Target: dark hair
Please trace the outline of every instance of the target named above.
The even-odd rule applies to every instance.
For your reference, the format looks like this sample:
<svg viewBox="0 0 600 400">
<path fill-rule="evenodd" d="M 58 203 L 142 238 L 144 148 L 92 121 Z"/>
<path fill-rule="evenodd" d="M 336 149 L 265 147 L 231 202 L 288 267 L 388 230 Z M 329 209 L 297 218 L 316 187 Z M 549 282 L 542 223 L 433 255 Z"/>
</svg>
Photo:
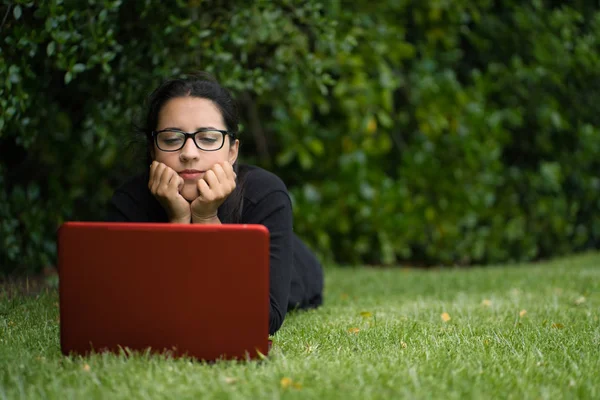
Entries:
<svg viewBox="0 0 600 400">
<path fill-rule="evenodd" d="M 136 128 L 138 134 L 144 137 L 146 144 L 146 166 L 152 162 L 151 152 L 154 145 L 152 133 L 157 127 L 159 114 L 164 105 L 171 99 L 190 96 L 211 100 L 218 108 L 223 118 L 227 130 L 230 136 L 230 144 L 234 143 L 233 139 L 237 138 L 239 119 L 237 105 L 229 91 L 219 84 L 217 80 L 208 73 L 200 72 L 180 78 L 172 78 L 165 81 L 151 93 L 147 101 L 147 107 L 143 125 Z M 243 185 L 244 177 L 240 173 L 237 160 L 232 167 L 237 175 L 236 188 L 221 206 L 219 211 L 225 220 L 224 223 L 238 223 L 241 219 L 243 204 Z"/>
</svg>

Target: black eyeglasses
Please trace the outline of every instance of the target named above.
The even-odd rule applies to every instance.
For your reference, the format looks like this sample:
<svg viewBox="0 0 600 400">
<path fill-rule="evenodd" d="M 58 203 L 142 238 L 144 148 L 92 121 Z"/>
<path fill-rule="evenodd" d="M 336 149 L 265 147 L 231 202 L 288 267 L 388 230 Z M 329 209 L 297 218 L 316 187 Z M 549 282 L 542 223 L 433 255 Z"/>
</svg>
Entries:
<svg viewBox="0 0 600 400">
<path fill-rule="evenodd" d="M 195 132 L 189 133 L 173 129 L 167 129 L 159 131 L 153 131 L 152 135 L 154 138 L 156 146 L 162 151 L 171 152 L 177 151 L 183 148 L 188 138 L 192 138 L 197 148 L 206 151 L 215 151 L 219 150 L 223 147 L 225 140 L 225 136 L 229 134 L 232 139 L 236 136 L 225 130 L 218 130 L 210 128 L 202 128 Z"/>
</svg>

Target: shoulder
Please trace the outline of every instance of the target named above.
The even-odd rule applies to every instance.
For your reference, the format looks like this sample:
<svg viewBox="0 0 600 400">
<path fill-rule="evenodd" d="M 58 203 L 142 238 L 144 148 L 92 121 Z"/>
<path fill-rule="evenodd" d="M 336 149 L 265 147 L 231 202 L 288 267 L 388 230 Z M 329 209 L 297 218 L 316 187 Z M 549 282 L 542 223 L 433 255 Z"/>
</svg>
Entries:
<svg viewBox="0 0 600 400">
<path fill-rule="evenodd" d="M 258 203 L 266 197 L 274 193 L 281 193 L 289 198 L 288 190 L 284 182 L 275 174 L 262 168 L 252 165 L 240 165 L 239 170 L 241 176 L 242 176 L 244 192 L 244 199 L 253 203 Z"/>
<path fill-rule="evenodd" d="M 119 213 L 125 217 L 127 221 L 136 222 L 167 222 L 166 212 L 154 197 L 148 188 L 148 183 L 149 175 L 147 171 L 133 176 L 128 179 L 115 190 L 110 202 L 110 207 L 114 210 L 118 210 Z"/>
<path fill-rule="evenodd" d="M 130 177 L 115 190 L 115 196 L 120 195 L 118 196 L 126 195 L 136 200 L 143 200 L 147 197 L 149 193 L 148 186 L 148 178 L 149 180 L 148 172 L 144 172 Z"/>
<path fill-rule="evenodd" d="M 149 211 L 153 215 L 160 212 L 162 209 L 148 188 L 149 173 L 146 171 L 132 176 L 125 180 L 115 191 L 112 198 L 112 203 L 119 208 L 133 207 Z"/>
</svg>

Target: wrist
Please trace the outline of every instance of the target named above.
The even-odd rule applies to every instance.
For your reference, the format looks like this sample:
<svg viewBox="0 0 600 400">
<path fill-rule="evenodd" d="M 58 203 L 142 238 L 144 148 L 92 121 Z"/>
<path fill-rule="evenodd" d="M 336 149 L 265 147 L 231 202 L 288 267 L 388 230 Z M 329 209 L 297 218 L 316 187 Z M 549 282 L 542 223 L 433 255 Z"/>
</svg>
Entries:
<svg viewBox="0 0 600 400">
<path fill-rule="evenodd" d="M 199 216 L 193 215 L 192 218 L 192 223 L 197 224 L 221 224 L 221 222 L 216 214 L 213 215 L 207 216 Z"/>
<path fill-rule="evenodd" d="M 178 218 L 171 218 L 169 222 L 171 223 L 182 224 L 189 224 L 191 223 L 189 215 L 188 217 Z"/>
</svg>

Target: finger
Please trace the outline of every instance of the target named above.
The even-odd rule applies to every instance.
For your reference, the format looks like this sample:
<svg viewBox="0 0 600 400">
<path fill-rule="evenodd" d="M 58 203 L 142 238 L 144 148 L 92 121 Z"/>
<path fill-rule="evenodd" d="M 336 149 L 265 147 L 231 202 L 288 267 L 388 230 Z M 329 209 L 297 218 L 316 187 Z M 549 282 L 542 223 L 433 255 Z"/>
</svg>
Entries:
<svg viewBox="0 0 600 400">
<path fill-rule="evenodd" d="M 148 187 L 151 191 L 154 181 L 154 177 L 156 168 L 158 164 L 156 161 L 153 161 L 150 166 L 150 171 L 149 176 Z"/>
<path fill-rule="evenodd" d="M 211 169 L 206 172 L 203 178 L 210 188 L 213 189 L 217 188 L 219 184 L 219 181 L 214 171 Z"/>
<path fill-rule="evenodd" d="M 159 186 L 160 186 L 162 174 L 164 173 L 166 166 L 165 164 L 159 163 L 156 167 L 154 174 L 153 184 L 151 190 L 153 194 L 156 194 Z"/>
<path fill-rule="evenodd" d="M 162 178 L 162 182 L 161 187 L 164 191 L 164 195 L 171 194 L 175 194 L 179 191 L 177 190 L 179 182 L 177 178 L 179 177 L 176 172 L 169 168 L 169 169 L 164 172 Z"/>
<path fill-rule="evenodd" d="M 158 186 L 158 182 L 160 182 L 160 175 L 162 172 L 162 164 L 160 163 L 156 163 L 153 168 L 152 171 L 152 179 L 150 182 L 150 191 L 154 194 L 156 193 L 156 189 Z"/>
<path fill-rule="evenodd" d="M 214 194 L 204 178 L 198 181 L 197 185 L 199 193 L 199 197 L 204 200 L 206 201 L 210 201 L 214 200 Z"/>
<path fill-rule="evenodd" d="M 177 175 L 178 175 L 174 170 L 167 166 L 165 166 L 165 170 L 161 176 L 161 185 L 168 185 L 173 178 Z"/>
<path fill-rule="evenodd" d="M 230 184 L 228 180 L 224 170 L 220 163 L 213 165 L 211 170 L 215 175 L 218 181 L 215 187 L 209 182 L 210 186 L 215 198 L 220 198 L 224 196 L 229 189 Z"/>
<path fill-rule="evenodd" d="M 227 161 L 223 163 L 223 168 L 227 176 L 227 189 L 228 193 L 232 193 L 235 189 L 237 185 L 236 181 L 237 175 L 234 170 L 232 165 L 228 162 Z"/>
<path fill-rule="evenodd" d="M 212 169 L 216 176 L 220 184 L 223 184 L 227 182 L 228 178 L 226 173 L 222 165 L 220 164 L 215 164 Z"/>
<path fill-rule="evenodd" d="M 181 177 L 179 175 L 176 171 L 172 170 L 172 173 L 171 173 L 167 184 L 170 190 L 175 190 L 173 191 L 179 192 L 183 187 L 185 183 L 184 179 Z"/>
<path fill-rule="evenodd" d="M 223 168 L 229 180 L 234 180 L 234 182 L 237 176 L 234 170 L 232 165 L 227 161 L 223 163 Z"/>
<path fill-rule="evenodd" d="M 236 175 L 231 164 L 226 161 L 221 164 L 225 173 L 226 177 L 224 181 L 220 181 L 224 189 L 224 195 L 230 194 L 235 189 L 236 185 L 235 178 L 236 180 Z"/>
</svg>

